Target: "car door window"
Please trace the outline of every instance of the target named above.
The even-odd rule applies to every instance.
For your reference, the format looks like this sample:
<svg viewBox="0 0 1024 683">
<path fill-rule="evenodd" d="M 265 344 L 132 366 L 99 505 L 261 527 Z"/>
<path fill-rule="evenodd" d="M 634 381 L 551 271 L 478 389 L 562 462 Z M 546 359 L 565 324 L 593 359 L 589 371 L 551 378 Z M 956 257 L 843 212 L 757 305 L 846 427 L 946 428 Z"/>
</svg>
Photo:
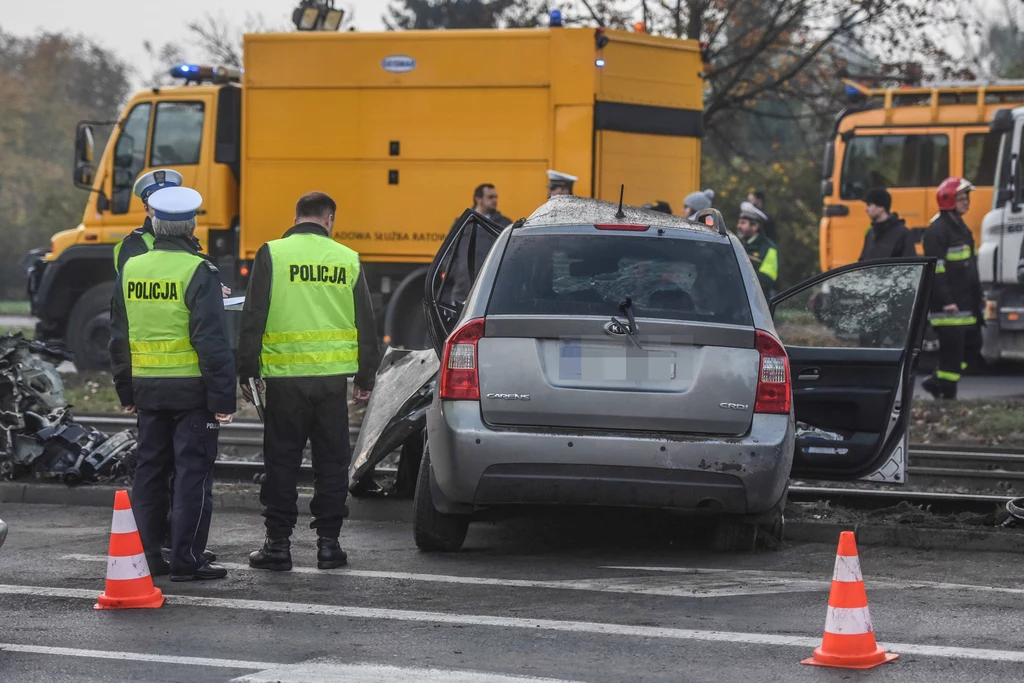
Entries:
<svg viewBox="0 0 1024 683">
<path fill-rule="evenodd" d="M 128 212 L 132 196 L 132 191 L 135 180 L 145 167 L 145 157 L 152 104 L 142 103 L 135 106 L 123 121 L 114 151 L 114 169 L 112 183 L 112 195 L 111 210 L 113 214 L 124 214 Z"/>
<path fill-rule="evenodd" d="M 204 104 L 200 102 L 162 102 L 157 105 L 150 162 L 151 167 L 192 165 L 199 164 L 204 118 Z"/>
<path fill-rule="evenodd" d="M 800 291 L 778 303 L 775 308 L 774 319 L 777 333 L 787 347 L 901 349 L 906 345 L 924 265 L 892 264 L 847 272 Z"/>
</svg>

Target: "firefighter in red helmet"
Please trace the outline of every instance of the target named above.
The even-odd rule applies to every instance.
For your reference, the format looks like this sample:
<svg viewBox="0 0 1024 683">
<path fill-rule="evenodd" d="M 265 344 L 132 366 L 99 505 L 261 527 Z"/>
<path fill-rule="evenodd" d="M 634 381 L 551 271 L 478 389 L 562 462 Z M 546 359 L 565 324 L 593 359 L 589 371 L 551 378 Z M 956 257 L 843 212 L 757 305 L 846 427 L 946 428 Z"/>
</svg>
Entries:
<svg viewBox="0 0 1024 683">
<path fill-rule="evenodd" d="M 923 238 L 924 254 L 938 259 L 930 301 L 929 320 L 939 339 L 939 362 L 937 371 L 923 383 L 923 387 L 936 398 L 955 399 L 961 374 L 967 367 L 966 358 L 977 358 L 980 348 L 980 326 L 982 319 L 982 294 L 972 233 L 961 217 L 970 210 L 970 192 L 976 188 L 964 178 L 949 177 L 939 185 L 937 193 L 939 213 L 932 221 Z"/>
</svg>

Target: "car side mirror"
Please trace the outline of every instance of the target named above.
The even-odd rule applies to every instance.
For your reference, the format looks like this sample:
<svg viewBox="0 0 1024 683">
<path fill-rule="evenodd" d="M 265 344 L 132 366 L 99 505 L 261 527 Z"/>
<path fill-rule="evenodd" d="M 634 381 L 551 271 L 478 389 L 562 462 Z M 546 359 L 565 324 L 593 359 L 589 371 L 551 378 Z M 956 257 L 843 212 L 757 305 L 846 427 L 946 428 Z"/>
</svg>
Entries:
<svg viewBox="0 0 1024 683">
<path fill-rule="evenodd" d="M 73 180 L 75 186 L 82 189 L 92 189 L 95 178 L 95 171 L 91 164 L 82 162 L 75 167 Z"/>
</svg>

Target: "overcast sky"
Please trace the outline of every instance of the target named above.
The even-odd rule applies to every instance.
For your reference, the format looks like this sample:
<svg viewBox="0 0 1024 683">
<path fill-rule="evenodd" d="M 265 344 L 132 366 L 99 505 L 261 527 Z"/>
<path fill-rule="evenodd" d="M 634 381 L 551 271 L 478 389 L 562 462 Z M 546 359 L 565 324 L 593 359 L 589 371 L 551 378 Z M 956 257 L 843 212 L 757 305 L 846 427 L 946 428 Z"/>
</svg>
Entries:
<svg viewBox="0 0 1024 683">
<path fill-rule="evenodd" d="M 31 35 L 43 30 L 83 34 L 119 54 L 144 73 L 149 73 L 149 63 L 141 43 L 147 39 L 156 45 L 175 41 L 184 42 L 186 35 L 186 23 L 207 13 L 217 16 L 223 15 L 240 28 L 245 24 L 247 15 L 260 15 L 269 26 L 289 25 L 291 12 L 298 4 L 297 0 L 184 0 L 158 1 L 136 0 L 0 0 L 0 30 L 18 35 Z M 384 28 L 381 19 L 389 0 L 341 0 L 336 5 L 351 10 L 358 30 L 380 30 Z"/>
</svg>

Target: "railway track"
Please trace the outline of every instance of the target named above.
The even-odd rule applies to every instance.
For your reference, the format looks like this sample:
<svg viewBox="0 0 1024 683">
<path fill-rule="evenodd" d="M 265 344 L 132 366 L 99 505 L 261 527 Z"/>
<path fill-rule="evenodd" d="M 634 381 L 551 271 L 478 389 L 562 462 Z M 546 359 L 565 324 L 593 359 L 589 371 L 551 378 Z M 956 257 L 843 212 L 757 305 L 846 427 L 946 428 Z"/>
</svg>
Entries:
<svg viewBox="0 0 1024 683">
<path fill-rule="evenodd" d="M 814 497 L 843 500 L 849 503 L 869 505 L 877 502 L 906 500 L 912 502 L 951 506 L 957 503 L 978 507 L 1004 502 L 1014 495 L 1024 495 L 1024 450 L 911 445 L 909 455 L 908 480 L 914 487 L 955 489 L 975 492 L 998 492 L 999 496 L 977 493 L 941 493 L 872 488 L 842 488 L 829 486 L 795 485 L 791 488 L 791 498 L 808 500 Z M 217 463 L 217 475 L 220 480 L 252 481 L 262 470 L 262 463 L 258 461 L 262 445 L 262 423 L 237 422 L 222 427 L 220 442 L 223 452 L 222 457 Z M 82 416 L 78 419 L 85 425 L 106 431 L 114 431 L 134 427 L 135 419 L 126 417 Z M 312 469 L 305 465 L 300 481 L 312 482 Z M 352 423 L 350 429 L 352 444 L 359 436 L 359 423 Z"/>
</svg>

